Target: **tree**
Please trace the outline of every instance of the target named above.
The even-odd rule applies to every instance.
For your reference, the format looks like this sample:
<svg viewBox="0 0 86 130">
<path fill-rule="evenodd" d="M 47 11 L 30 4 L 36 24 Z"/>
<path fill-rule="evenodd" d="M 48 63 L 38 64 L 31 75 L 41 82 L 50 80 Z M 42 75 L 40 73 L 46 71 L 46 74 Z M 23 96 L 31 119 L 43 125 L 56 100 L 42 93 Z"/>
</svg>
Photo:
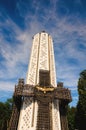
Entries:
<svg viewBox="0 0 86 130">
<path fill-rule="evenodd" d="M 13 103 L 12 99 L 8 99 L 5 103 L 0 102 L 0 130 L 7 130 L 7 122 L 10 118 L 10 117 L 12 110 L 12 101 Z"/>
<path fill-rule="evenodd" d="M 86 130 L 86 70 L 85 70 L 80 73 L 80 77 L 78 83 L 78 88 L 79 100 L 77 105 L 76 118 L 75 117 L 76 128 L 79 130 Z"/>
<path fill-rule="evenodd" d="M 70 107 L 69 105 L 67 115 L 68 120 L 68 124 L 69 130 L 75 130 L 75 117 L 76 107 Z"/>
</svg>

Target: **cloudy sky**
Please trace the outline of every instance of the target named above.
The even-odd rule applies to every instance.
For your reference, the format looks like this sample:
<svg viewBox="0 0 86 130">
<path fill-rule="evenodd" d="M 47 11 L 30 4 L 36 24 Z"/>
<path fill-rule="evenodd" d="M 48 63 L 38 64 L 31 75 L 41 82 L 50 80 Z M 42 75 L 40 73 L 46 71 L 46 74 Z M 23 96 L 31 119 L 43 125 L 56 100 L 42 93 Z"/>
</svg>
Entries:
<svg viewBox="0 0 86 130">
<path fill-rule="evenodd" d="M 0 101 L 5 101 L 12 96 L 14 89 L 15 84 L 17 84 L 19 78 L 23 78 L 26 79 L 27 67 L 28 67 L 29 59 L 30 52 L 32 44 L 32 38 L 35 34 L 44 30 L 51 35 L 54 41 L 55 62 L 56 64 L 57 82 L 61 81 L 64 82 L 65 87 L 70 89 L 71 90 L 72 98 L 71 106 L 75 106 L 77 103 L 78 99 L 77 88 L 77 84 L 79 77 L 80 72 L 85 69 L 86 69 L 86 0 L 0 0 Z"/>
</svg>

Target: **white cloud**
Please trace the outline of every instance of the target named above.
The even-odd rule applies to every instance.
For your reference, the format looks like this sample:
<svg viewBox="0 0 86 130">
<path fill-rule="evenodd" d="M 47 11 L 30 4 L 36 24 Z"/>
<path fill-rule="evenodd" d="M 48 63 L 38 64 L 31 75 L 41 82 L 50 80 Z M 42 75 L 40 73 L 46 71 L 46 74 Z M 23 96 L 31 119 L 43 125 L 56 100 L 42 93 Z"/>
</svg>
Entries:
<svg viewBox="0 0 86 130">
<path fill-rule="evenodd" d="M 31 50 L 32 42 L 32 37 L 28 31 L 29 30 L 25 30 L 24 32 L 11 20 L 8 16 L 8 19 L 3 18 L 5 19 L 5 22 L 1 24 L 4 24 L 2 25 L 1 26 L 2 30 L 5 25 L 6 30 L 7 29 L 9 29 L 9 31 L 13 31 L 13 34 L 11 35 L 15 34 L 14 39 L 13 38 L 12 42 L 8 42 L 5 38 L 4 34 L 5 35 L 3 32 L 2 32 L 0 36 L 1 40 L 0 41 L 0 53 L 4 60 L 2 61 L 1 61 L 0 65 L 2 65 L 2 68 L 0 72 L 1 73 L 0 77 L 5 78 L 12 78 L 16 76 L 17 74 L 18 76 L 20 72 L 17 71 L 24 71 L 20 69 L 23 69 L 22 64 L 25 65 L 28 63 L 29 59 L 29 55 Z M 21 73 L 22 75 L 22 72 Z"/>
<path fill-rule="evenodd" d="M 5 81 L 1 81 L 0 84 L 0 91 L 4 90 L 5 91 L 9 91 L 13 92 L 15 87 L 15 84 L 13 82 Z"/>
</svg>

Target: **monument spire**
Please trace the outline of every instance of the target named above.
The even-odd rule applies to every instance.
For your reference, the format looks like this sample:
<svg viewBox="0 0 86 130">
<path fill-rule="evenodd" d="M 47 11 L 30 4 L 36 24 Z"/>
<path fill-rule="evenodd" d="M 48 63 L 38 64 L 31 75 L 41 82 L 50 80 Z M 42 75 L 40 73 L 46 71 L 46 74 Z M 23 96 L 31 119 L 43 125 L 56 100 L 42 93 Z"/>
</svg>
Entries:
<svg viewBox="0 0 86 130">
<path fill-rule="evenodd" d="M 66 105 L 71 101 L 71 97 L 70 92 L 69 90 L 62 87 L 60 83 L 57 87 L 56 81 L 56 77 L 55 62 L 54 57 L 53 42 L 52 38 L 49 34 L 44 31 L 40 32 L 42 33 L 38 33 L 33 37 L 33 41 L 31 54 L 26 81 L 25 85 L 23 79 L 20 79 L 18 84 L 15 88 L 14 97 L 14 102 L 13 113 L 15 113 L 17 117 L 13 124 L 12 122 L 13 118 L 13 116 L 11 116 L 10 124 L 8 128 L 8 130 L 53 130 L 68 130 L 68 127 L 66 117 L 66 110 L 65 105 Z"/>
</svg>

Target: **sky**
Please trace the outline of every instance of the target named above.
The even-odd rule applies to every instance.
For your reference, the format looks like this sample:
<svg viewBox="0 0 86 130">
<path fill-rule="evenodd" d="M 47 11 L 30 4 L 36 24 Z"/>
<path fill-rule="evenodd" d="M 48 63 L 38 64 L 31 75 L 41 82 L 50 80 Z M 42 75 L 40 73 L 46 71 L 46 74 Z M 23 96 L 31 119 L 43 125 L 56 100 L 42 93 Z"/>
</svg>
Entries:
<svg viewBox="0 0 86 130">
<path fill-rule="evenodd" d="M 42 32 L 40 31 L 45 31 L 51 35 L 53 39 L 54 49 L 56 70 L 57 82 L 62 82 L 64 83 L 64 87 L 69 89 L 71 92 L 72 97 L 72 101 L 69 106 L 76 106 L 78 101 L 78 93 L 77 88 L 78 84 L 78 80 L 80 76 L 80 72 L 81 72 L 86 69 L 86 0 L 0 0 L 0 101 L 5 102 L 7 99 L 12 97 L 14 90 L 15 84 L 17 84 L 19 78 L 23 78 L 26 79 L 26 75 L 28 67 L 31 50 L 32 44 L 32 37 L 37 33 Z"/>
</svg>

